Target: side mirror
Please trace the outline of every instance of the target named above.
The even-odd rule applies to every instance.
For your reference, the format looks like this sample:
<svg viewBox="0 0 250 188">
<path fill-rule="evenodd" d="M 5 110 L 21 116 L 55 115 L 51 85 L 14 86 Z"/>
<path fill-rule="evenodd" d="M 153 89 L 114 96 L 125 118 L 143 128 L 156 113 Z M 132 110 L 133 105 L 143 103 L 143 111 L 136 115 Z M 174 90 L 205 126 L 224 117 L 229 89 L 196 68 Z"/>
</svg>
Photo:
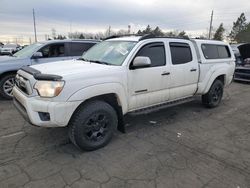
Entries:
<svg viewBox="0 0 250 188">
<path fill-rule="evenodd" d="M 43 56 L 42 52 L 35 52 L 32 57 L 33 59 L 37 59 L 43 57 Z"/>
<path fill-rule="evenodd" d="M 132 64 L 132 69 L 143 68 L 152 66 L 151 65 L 151 61 L 149 57 L 141 56 L 137 56 L 134 60 Z"/>
</svg>

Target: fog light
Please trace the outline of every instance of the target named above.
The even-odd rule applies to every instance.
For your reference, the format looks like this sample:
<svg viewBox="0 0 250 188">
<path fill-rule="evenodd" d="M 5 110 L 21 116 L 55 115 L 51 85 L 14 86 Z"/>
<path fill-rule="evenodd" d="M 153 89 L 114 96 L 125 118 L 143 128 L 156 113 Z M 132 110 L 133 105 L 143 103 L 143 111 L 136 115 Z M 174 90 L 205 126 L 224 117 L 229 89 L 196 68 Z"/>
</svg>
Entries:
<svg viewBox="0 0 250 188">
<path fill-rule="evenodd" d="M 39 116 L 42 122 L 43 121 L 50 121 L 50 114 L 46 112 L 38 112 Z"/>
</svg>

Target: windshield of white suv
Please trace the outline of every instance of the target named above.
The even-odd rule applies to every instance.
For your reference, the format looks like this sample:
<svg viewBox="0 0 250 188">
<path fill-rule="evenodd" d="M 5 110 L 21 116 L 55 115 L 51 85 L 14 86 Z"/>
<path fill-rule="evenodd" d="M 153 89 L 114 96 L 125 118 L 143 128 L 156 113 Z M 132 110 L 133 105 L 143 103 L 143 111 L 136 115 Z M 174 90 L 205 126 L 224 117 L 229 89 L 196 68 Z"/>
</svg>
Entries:
<svg viewBox="0 0 250 188">
<path fill-rule="evenodd" d="M 33 44 L 28 46 L 19 51 L 12 56 L 22 58 L 28 57 L 31 57 L 37 50 L 37 49 L 44 44 L 41 43 L 35 43 Z"/>
<path fill-rule="evenodd" d="M 123 62 L 127 56 L 133 48 L 135 46 L 136 42 L 130 41 L 105 41 L 96 45 L 91 48 L 84 54 L 83 55 L 81 59 L 85 61 L 86 61 L 103 64 L 114 65 L 120 66 Z"/>
</svg>

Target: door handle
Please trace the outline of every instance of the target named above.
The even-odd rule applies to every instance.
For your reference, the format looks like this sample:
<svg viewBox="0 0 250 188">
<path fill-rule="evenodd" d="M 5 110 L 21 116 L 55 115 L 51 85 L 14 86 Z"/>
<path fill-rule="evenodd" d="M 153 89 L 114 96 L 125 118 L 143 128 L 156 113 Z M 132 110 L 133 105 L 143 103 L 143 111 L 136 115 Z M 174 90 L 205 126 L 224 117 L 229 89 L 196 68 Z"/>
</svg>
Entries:
<svg viewBox="0 0 250 188">
<path fill-rule="evenodd" d="M 193 68 L 189 71 L 194 72 L 198 70 L 194 68 Z"/>
<path fill-rule="evenodd" d="M 168 75 L 170 75 L 170 72 L 163 72 L 161 75 L 163 76 Z"/>
</svg>

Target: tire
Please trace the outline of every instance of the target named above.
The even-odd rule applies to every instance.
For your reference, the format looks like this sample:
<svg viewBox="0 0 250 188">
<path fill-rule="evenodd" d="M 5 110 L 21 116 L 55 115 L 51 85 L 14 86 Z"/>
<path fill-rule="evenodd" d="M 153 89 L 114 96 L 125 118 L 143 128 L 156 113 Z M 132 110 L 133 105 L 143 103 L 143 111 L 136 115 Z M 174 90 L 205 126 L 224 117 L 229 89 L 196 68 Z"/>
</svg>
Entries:
<svg viewBox="0 0 250 188">
<path fill-rule="evenodd" d="M 72 117 L 69 124 L 69 137 L 72 143 L 82 150 L 90 151 L 98 149 L 108 144 L 112 138 L 113 134 L 117 127 L 118 123 L 117 113 L 112 106 L 107 103 L 103 101 L 91 101 L 79 107 Z"/>
<path fill-rule="evenodd" d="M 214 108 L 218 106 L 219 106 L 220 103 L 222 99 L 223 95 L 224 86 L 222 82 L 223 81 L 217 80 L 215 80 L 207 94 L 203 95 L 202 96 L 202 102 L 206 107 L 210 108 Z"/>
<path fill-rule="evenodd" d="M 0 81 L 0 96 L 4 98 L 4 99 L 11 100 L 13 97 L 12 91 L 14 84 L 15 74 L 11 73 L 13 74 L 8 74 L 2 77 Z"/>
</svg>

